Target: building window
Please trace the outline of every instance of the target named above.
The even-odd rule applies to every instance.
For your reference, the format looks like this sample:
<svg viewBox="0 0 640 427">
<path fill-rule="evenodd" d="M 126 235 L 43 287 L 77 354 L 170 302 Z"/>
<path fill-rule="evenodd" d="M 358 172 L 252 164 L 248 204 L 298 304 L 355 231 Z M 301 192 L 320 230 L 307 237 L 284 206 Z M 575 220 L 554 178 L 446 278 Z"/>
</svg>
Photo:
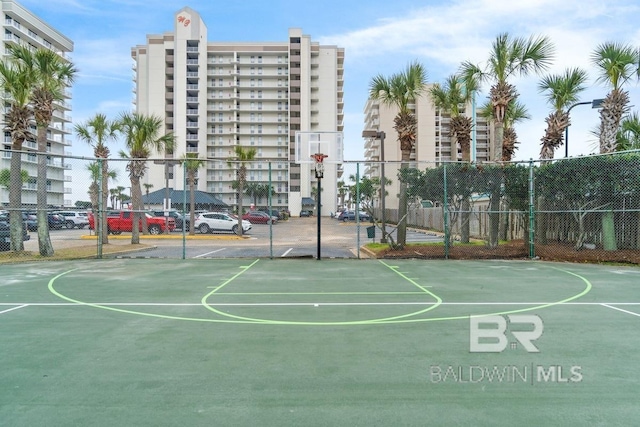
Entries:
<svg viewBox="0 0 640 427">
<path fill-rule="evenodd" d="M 258 98 L 261 99 L 262 99 L 263 90 L 262 92 L 262 90 L 258 90 Z"/>
<path fill-rule="evenodd" d="M 255 90 L 251 90 L 250 93 L 250 98 L 254 98 L 255 96 Z"/>
<path fill-rule="evenodd" d="M 278 79 L 278 86 L 281 87 L 282 87 L 283 83 L 282 79 Z"/>
<path fill-rule="evenodd" d="M 258 56 L 258 63 L 262 63 L 262 56 L 260 56 L 262 55 Z"/>
<path fill-rule="evenodd" d="M 255 86 L 255 79 L 252 78 L 250 81 L 250 86 L 253 87 Z"/>
<path fill-rule="evenodd" d="M 261 102 L 263 101 L 259 101 L 258 104 L 258 110 L 262 110 L 263 103 Z"/>
<path fill-rule="evenodd" d="M 253 75 L 255 74 L 255 67 L 251 67 L 250 70 L 250 74 Z"/>
<path fill-rule="evenodd" d="M 282 67 L 278 67 L 277 72 L 278 75 L 282 75 Z"/>
<path fill-rule="evenodd" d="M 255 63 L 255 56 L 252 55 L 250 58 L 250 62 L 253 63 Z"/>
</svg>

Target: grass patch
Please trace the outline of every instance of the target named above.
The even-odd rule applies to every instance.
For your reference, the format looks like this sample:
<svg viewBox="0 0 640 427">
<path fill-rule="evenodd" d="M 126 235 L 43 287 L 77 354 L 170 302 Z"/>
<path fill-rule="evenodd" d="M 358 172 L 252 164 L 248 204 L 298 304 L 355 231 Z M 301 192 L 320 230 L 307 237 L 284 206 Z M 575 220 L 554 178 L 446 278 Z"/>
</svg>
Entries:
<svg viewBox="0 0 640 427">
<path fill-rule="evenodd" d="M 48 257 L 41 256 L 38 252 L 33 251 L 11 252 L 13 251 L 0 252 L 0 264 L 22 262 L 45 261 L 68 260 L 88 258 L 93 258 L 97 257 L 97 248 L 95 244 L 60 249 L 56 249 L 53 256 Z M 153 247 L 152 245 L 136 244 L 138 245 L 104 245 L 102 251 L 103 255 L 142 250 Z"/>
</svg>

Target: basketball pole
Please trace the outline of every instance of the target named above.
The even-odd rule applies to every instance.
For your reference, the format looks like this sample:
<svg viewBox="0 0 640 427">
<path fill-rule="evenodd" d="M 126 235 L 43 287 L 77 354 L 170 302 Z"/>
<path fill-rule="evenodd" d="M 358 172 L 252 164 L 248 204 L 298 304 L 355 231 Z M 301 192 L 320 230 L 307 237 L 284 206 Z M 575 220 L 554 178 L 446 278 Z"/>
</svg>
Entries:
<svg viewBox="0 0 640 427">
<path fill-rule="evenodd" d="M 322 176 L 317 178 L 317 260 L 321 260 L 321 186 Z"/>
</svg>

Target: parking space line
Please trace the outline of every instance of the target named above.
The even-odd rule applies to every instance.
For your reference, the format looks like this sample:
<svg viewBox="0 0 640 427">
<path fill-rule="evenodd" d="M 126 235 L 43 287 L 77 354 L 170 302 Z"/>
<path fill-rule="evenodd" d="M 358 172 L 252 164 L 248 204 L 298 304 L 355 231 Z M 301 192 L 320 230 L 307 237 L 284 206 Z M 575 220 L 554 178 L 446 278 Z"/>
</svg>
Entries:
<svg viewBox="0 0 640 427">
<path fill-rule="evenodd" d="M 281 257 L 284 257 L 288 255 L 293 249 L 294 248 L 290 248 L 282 254 Z"/>
<path fill-rule="evenodd" d="M 198 255 L 192 258 L 198 258 L 202 257 L 219 252 L 220 251 L 226 250 L 228 248 L 222 248 L 202 254 Z"/>
</svg>

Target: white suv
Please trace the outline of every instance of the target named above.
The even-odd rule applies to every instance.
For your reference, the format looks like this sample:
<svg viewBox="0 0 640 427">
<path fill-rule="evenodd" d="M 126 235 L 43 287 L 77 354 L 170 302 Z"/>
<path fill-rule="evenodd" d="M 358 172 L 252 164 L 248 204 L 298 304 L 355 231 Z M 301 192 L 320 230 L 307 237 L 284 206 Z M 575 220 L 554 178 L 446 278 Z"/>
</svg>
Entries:
<svg viewBox="0 0 640 427">
<path fill-rule="evenodd" d="M 69 229 L 76 227 L 82 229 L 89 224 L 88 216 L 86 212 L 68 211 L 60 211 L 55 213 L 60 215 L 64 218 L 66 227 Z"/>
<path fill-rule="evenodd" d="M 199 214 L 196 218 L 194 226 L 203 234 L 210 233 L 214 231 L 229 231 L 238 234 L 238 219 L 226 213 L 216 212 L 207 212 Z M 244 232 L 248 231 L 252 228 L 252 224 L 246 220 L 242 220 L 242 227 Z"/>
</svg>

